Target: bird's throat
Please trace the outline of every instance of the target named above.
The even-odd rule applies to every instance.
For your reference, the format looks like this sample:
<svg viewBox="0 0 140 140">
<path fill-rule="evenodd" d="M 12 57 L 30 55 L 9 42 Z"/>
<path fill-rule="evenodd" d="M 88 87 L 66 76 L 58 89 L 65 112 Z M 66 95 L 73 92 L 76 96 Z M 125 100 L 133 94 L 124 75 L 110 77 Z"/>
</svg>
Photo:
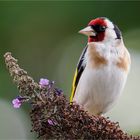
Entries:
<svg viewBox="0 0 140 140">
<path fill-rule="evenodd" d="M 98 33 L 96 36 L 89 36 L 88 38 L 88 42 L 96 42 L 103 41 L 105 36 L 105 33 L 103 32 Z"/>
</svg>

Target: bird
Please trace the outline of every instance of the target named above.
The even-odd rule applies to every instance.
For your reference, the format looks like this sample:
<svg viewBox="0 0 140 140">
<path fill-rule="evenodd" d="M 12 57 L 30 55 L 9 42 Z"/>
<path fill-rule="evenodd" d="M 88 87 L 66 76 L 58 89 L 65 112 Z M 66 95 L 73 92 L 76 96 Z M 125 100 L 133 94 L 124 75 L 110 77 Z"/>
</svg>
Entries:
<svg viewBox="0 0 140 140">
<path fill-rule="evenodd" d="M 109 111 L 117 102 L 124 88 L 127 78 L 128 74 L 130 70 L 131 60 L 129 52 L 125 46 L 121 32 L 117 25 L 112 22 L 111 20 L 106 17 L 98 17 L 91 20 L 85 28 L 78 32 L 85 35 L 89 38 L 88 39 L 86 47 L 84 48 L 77 65 L 74 76 L 72 86 L 72 90 L 70 98 L 70 102 L 78 104 L 81 107 L 90 115 L 102 115 Z"/>
</svg>

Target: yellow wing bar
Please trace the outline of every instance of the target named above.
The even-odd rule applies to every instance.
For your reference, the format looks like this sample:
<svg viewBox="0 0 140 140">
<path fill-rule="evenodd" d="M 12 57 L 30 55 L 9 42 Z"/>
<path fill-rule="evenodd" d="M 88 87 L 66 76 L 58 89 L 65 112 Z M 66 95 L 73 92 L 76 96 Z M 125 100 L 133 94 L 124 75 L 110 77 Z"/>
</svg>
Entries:
<svg viewBox="0 0 140 140">
<path fill-rule="evenodd" d="M 78 70 L 76 69 L 73 80 L 72 86 L 72 90 L 70 98 L 70 102 L 72 102 L 75 92 L 76 86 L 75 84 L 78 72 Z"/>
</svg>

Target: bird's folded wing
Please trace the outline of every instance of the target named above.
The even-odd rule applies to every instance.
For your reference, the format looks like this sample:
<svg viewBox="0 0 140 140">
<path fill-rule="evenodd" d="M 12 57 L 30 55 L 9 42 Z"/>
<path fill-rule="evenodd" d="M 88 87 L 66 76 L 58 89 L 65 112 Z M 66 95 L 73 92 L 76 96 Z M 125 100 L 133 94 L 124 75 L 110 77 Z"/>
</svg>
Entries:
<svg viewBox="0 0 140 140">
<path fill-rule="evenodd" d="M 87 46 L 86 46 L 83 51 L 78 62 L 76 70 L 74 76 L 72 86 L 72 90 L 70 98 L 70 102 L 72 102 L 76 89 L 80 78 L 84 70 L 86 65 L 84 61 L 84 57 L 87 49 Z"/>
</svg>

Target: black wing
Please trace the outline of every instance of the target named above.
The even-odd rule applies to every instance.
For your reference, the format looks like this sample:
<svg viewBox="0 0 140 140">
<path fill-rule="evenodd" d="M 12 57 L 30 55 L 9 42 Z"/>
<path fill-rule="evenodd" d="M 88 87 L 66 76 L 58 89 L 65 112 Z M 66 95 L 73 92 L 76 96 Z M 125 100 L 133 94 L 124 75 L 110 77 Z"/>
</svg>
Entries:
<svg viewBox="0 0 140 140">
<path fill-rule="evenodd" d="M 80 78 L 82 74 L 82 73 L 84 70 L 86 65 L 84 64 L 83 63 L 85 54 L 87 50 L 87 46 L 86 46 L 83 51 L 78 62 L 77 66 L 73 80 L 72 86 L 72 90 L 70 100 L 70 102 L 72 102 L 76 89 L 77 86 Z"/>
</svg>

